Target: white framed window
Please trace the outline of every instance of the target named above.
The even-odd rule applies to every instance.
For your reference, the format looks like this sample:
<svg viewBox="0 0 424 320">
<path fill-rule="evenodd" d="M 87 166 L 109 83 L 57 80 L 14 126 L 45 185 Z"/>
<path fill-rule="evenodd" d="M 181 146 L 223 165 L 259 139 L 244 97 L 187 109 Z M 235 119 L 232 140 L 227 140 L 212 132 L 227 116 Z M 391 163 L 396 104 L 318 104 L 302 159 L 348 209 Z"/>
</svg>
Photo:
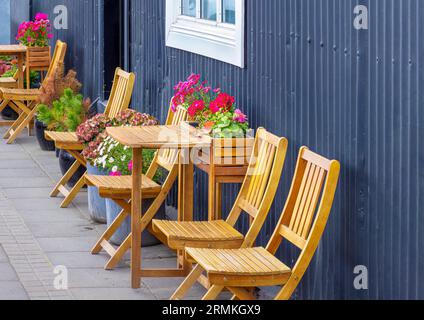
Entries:
<svg viewBox="0 0 424 320">
<path fill-rule="evenodd" d="M 166 0 L 166 46 L 191 52 L 211 58 L 222 61 L 244 68 L 245 66 L 245 55 L 244 51 L 245 39 L 245 0 Z"/>
</svg>

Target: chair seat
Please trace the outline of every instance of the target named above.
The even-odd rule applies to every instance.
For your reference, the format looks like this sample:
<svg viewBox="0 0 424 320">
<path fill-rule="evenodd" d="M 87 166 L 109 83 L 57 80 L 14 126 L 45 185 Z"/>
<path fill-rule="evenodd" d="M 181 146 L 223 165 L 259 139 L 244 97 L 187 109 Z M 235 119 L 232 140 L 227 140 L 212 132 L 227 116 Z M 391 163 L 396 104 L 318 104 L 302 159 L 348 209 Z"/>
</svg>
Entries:
<svg viewBox="0 0 424 320">
<path fill-rule="evenodd" d="M 186 247 L 205 248 L 239 248 L 242 244 L 244 240 L 244 236 L 226 222 L 221 220 L 206 222 L 182 222 L 159 220 L 153 220 L 153 232 L 164 235 L 167 239 L 167 244 L 171 249 L 178 250 L 182 250 Z"/>
<path fill-rule="evenodd" d="M 47 140 L 54 141 L 57 148 L 61 149 L 70 150 L 83 150 L 84 147 L 82 143 L 80 143 L 77 136 L 75 132 L 61 132 L 45 131 L 45 136 Z"/>
<path fill-rule="evenodd" d="M 1 96 L 2 94 L 3 99 L 14 100 L 22 101 L 37 100 L 40 94 L 40 90 L 38 89 L 26 89 L 4 88 L 0 88 Z"/>
<path fill-rule="evenodd" d="M 281 285 L 287 282 L 291 274 L 291 269 L 279 260 L 264 248 L 223 249 L 206 249 L 186 248 L 186 255 L 189 260 L 198 263 L 207 273 L 211 284 L 232 287 L 252 287 Z"/>
<path fill-rule="evenodd" d="M 104 198 L 119 199 L 124 199 L 126 200 L 131 198 L 132 186 L 132 176 L 124 176 L 116 177 L 106 176 L 86 175 L 86 181 L 87 185 L 97 187 L 99 191 L 100 196 Z M 143 198 L 154 198 L 159 194 L 161 190 L 161 186 L 152 180 L 147 177 L 143 175 L 142 178 L 142 188 Z"/>
</svg>

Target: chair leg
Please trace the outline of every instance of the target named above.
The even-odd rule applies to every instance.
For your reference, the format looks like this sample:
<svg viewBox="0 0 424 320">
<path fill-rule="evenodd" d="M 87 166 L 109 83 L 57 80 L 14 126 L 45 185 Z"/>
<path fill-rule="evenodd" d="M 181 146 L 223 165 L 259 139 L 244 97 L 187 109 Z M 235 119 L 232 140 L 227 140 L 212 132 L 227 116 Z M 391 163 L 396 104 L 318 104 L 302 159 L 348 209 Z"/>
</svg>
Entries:
<svg viewBox="0 0 424 320">
<path fill-rule="evenodd" d="M 25 120 L 26 114 L 23 112 L 21 112 L 16 121 L 15 119 L 15 121 L 6 132 L 3 137 L 3 139 L 9 139 L 16 128 Z"/>
<path fill-rule="evenodd" d="M 69 193 L 65 198 L 60 207 L 63 208 L 67 208 L 70 204 L 75 198 L 86 183 L 85 180 L 85 175 L 83 175 L 77 183 L 72 189 Z"/>
<path fill-rule="evenodd" d="M 250 292 L 247 290 L 243 288 L 241 288 L 229 287 L 228 289 L 230 292 L 234 294 L 232 300 L 236 300 L 237 299 L 245 301 L 252 301 L 257 300 L 255 296 Z"/>
<path fill-rule="evenodd" d="M 104 269 L 107 270 L 113 270 L 122 259 L 125 254 L 131 247 L 132 235 L 130 234 L 121 245 L 116 250 L 115 254 L 111 256 L 110 260 L 107 262 Z"/>
<path fill-rule="evenodd" d="M 129 212 L 124 209 L 123 209 L 113 222 L 107 229 L 96 244 L 91 251 L 92 254 L 99 254 L 102 249 L 102 242 L 105 241 L 109 241 L 110 239 L 113 235 L 118 229 L 130 212 Z"/>
<path fill-rule="evenodd" d="M 81 165 L 78 161 L 75 161 L 74 163 L 62 178 L 57 184 L 53 190 L 50 195 L 50 197 L 57 197 L 57 195 L 63 191 L 65 191 L 64 189 L 66 185 L 77 171 Z"/>
<path fill-rule="evenodd" d="M 203 269 L 201 266 L 197 265 L 196 266 L 187 277 L 175 292 L 170 299 L 173 300 L 182 300 L 186 296 L 188 292 L 194 285 L 197 282 L 198 278 L 202 275 Z"/>
<path fill-rule="evenodd" d="M 208 291 L 202 299 L 203 300 L 216 300 L 220 294 L 225 288 L 223 286 L 219 286 L 213 285 Z"/>
<path fill-rule="evenodd" d="M 12 144 L 20 134 L 25 128 L 27 126 L 28 126 L 35 115 L 37 110 L 37 108 L 33 107 L 33 108 L 29 114 L 27 114 L 26 118 L 19 125 L 13 133 L 9 138 L 7 142 L 7 144 Z"/>
</svg>

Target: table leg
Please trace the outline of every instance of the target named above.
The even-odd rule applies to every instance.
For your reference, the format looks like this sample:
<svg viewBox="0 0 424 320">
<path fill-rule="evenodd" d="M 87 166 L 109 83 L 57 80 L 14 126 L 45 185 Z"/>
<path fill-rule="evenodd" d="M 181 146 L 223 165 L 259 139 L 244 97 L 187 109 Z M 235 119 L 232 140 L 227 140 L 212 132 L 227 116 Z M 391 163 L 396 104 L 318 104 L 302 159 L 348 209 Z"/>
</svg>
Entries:
<svg viewBox="0 0 424 320">
<path fill-rule="evenodd" d="M 21 53 L 22 54 L 19 54 L 17 58 L 18 62 L 18 87 L 21 89 L 25 88 L 24 87 L 24 80 L 23 63 L 24 57 L 25 55 Z"/>
<path fill-rule="evenodd" d="M 193 221 L 193 214 L 194 172 L 194 167 L 193 163 L 190 158 L 190 150 L 186 149 L 180 151 L 178 187 L 178 221 Z M 180 252 L 178 260 L 178 267 L 182 267 L 188 274 L 191 269 L 191 264 L 187 263 L 184 257 L 184 252 Z"/>
<path fill-rule="evenodd" d="M 136 289 L 140 288 L 141 284 L 140 271 L 141 273 L 141 230 L 142 202 L 142 164 L 142 149 L 135 148 L 133 151 L 133 163 L 132 182 L 131 223 L 131 230 L 132 234 L 131 241 L 131 278 L 132 288 Z"/>
</svg>

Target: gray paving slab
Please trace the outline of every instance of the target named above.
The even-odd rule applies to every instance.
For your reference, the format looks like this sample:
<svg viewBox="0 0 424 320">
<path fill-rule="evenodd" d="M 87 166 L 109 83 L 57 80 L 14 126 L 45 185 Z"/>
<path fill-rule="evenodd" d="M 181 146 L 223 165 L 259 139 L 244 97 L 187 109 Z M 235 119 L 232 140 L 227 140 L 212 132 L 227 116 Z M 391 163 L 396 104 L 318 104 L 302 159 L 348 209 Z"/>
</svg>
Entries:
<svg viewBox="0 0 424 320">
<path fill-rule="evenodd" d="M 129 268 L 119 268 L 115 270 L 111 271 L 107 271 L 101 268 L 69 268 L 69 288 L 123 288 L 127 289 L 131 287 L 130 276 L 130 272 Z"/>
<path fill-rule="evenodd" d="M 12 200 L 17 199 L 38 199 L 36 198 L 45 199 L 50 198 L 49 195 L 52 189 L 52 187 L 38 187 L 34 188 L 4 188 L 3 191 L 4 193 L 7 198 Z"/>
<path fill-rule="evenodd" d="M 0 178 L 24 178 L 28 179 L 36 177 L 38 178 L 42 177 L 46 177 L 45 173 L 43 171 L 37 170 L 33 168 L 23 168 L 19 169 L 10 169 L 6 170 L 4 169 L 0 170 Z"/>
<path fill-rule="evenodd" d="M 17 281 L 18 279 L 17 275 L 16 275 L 15 271 L 9 262 L 4 262 L 0 263 L 0 282 L 3 281 Z"/>
<path fill-rule="evenodd" d="M 4 250 L 0 244 L 0 263 L 7 262 L 8 262 L 9 259 L 8 258 Z M 1 235 L 1 231 L 0 233 Z"/>
<path fill-rule="evenodd" d="M 28 295 L 25 290 L 21 283 L 18 281 L 0 281 L 0 300 L 27 300 L 29 299 Z"/>
<path fill-rule="evenodd" d="M 60 206 L 63 201 L 63 198 L 51 198 L 46 196 L 43 198 L 30 199 L 30 201 L 22 201 L 22 199 L 10 199 L 13 205 L 19 212 L 31 210 L 41 211 L 42 210 L 55 210 L 65 212 L 72 209 L 73 205 L 65 209 L 61 209 Z"/>
<path fill-rule="evenodd" d="M 83 300 L 152 300 L 156 299 L 152 292 L 146 288 L 141 288 L 136 290 L 127 288 L 111 288 L 106 287 L 102 288 L 84 288 L 70 289 L 71 293 L 76 299 Z"/>
<path fill-rule="evenodd" d="M 21 211 L 21 214 L 25 222 L 31 223 L 44 222 L 59 222 L 66 223 L 71 221 L 74 222 L 87 223 L 87 221 L 81 213 L 77 209 L 59 210 L 54 210 L 50 209 L 48 210 L 42 210 L 30 211 L 32 210 Z"/>
<path fill-rule="evenodd" d="M 16 177 L 12 178 L 0 178 L 0 187 L 5 188 L 26 188 L 31 187 L 29 188 L 46 187 L 53 187 L 53 183 L 51 179 L 50 178 L 42 177 L 32 177 L 28 178 L 28 177 L 24 178 L 20 177 Z M 0 166 L 0 170 L 2 169 Z"/>
<path fill-rule="evenodd" d="M 80 252 L 85 254 L 89 252 L 99 238 L 96 236 L 83 236 L 79 237 L 73 237 L 65 238 L 67 237 L 47 238 L 36 238 L 44 252 L 48 253 L 57 252 Z"/>
<path fill-rule="evenodd" d="M 81 222 L 77 222 L 69 221 L 68 223 L 58 222 L 47 223 L 39 222 L 31 222 L 27 223 L 33 235 L 37 238 L 44 238 L 69 237 L 92 236 L 98 236 L 99 233 L 96 229 L 96 225 L 92 224 L 87 221 Z"/>
<path fill-rule="evenodd" d="M 47 253 L 49 260 L 55 265 L 61 265 L 65 266 L 69 268 L 103 269 L 105 264 L 105 260 L 100 257 L 102 256 L 96 255 L 92 255 L 88 252 L 84 253 L 78 252 L 54 252 L 52 253 Z M 122 268 L 128 269 L 128 265 L 122 262 L 117 266 L 117 269 Z"/>
<path fill-rule="evenodd" d="M 10 159 L 2 159 L 4 160 L 0 160 L 0 169 L 20 169 L 37 168 L 39 169 L 38 165 L 31 159 L 19 159 L 11 161 Z M 0 152 L 2 152 L 1 148 Z M 6 152 L 11 152 L 9 151 L 8 151 Z"/>
</svg>

